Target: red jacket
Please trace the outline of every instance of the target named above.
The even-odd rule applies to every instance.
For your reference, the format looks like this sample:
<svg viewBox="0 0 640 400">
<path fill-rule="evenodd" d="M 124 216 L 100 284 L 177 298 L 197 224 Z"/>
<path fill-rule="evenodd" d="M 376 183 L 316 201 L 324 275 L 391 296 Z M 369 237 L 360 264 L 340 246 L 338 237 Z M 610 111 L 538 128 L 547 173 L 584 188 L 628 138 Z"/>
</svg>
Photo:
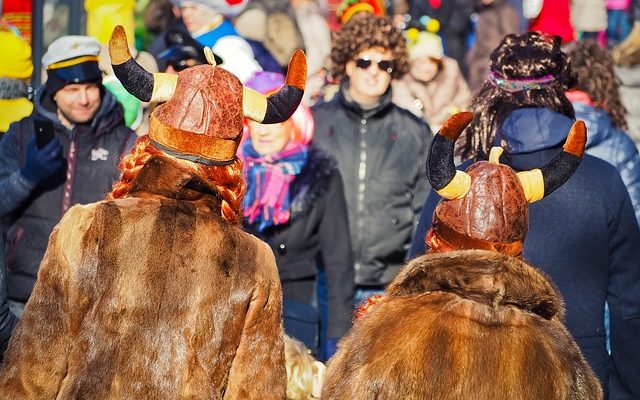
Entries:
<svg viewBox="0 0 640 400">
<path fill-rule="evenodd" d="M 530 23 L 529 31 L 538 31 L 549 34 L 557 35 L 561 36 L 563 43 L 569 42 L 575 40 L 574 29 L 570 17 L 570 5 L 569 1 L 552 1 L 548 0 L 543 2 L 542 8 L 538 16 Z"/>
</svg>

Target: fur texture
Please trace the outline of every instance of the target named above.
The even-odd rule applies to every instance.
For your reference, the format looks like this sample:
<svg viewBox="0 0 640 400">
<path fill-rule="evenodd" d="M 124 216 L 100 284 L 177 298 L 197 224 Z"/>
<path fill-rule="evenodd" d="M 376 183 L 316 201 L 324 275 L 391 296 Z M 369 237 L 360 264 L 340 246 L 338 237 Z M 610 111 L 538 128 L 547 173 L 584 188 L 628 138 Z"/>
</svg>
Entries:
<svg viewBox="0 0 640 400">
<path fill-rule="evenodd" d="M 286 386 L 281 319 L 281 290 L 273 254 L 267 245 L 220 218 L 220 200 L 176 164 L 167 161 L 147 163 L 137 179 L 135 197 L 74 207 L 68 211 L 51 236 L 34 291 L 11 341 L 0 377 L 0 399 L 284 399 Z"/>
<path fill-rule="evenodd" d="M 322 399 L 401 399 L 405 400 L 492 399 L 516 400 L 533 399 L 602 399 L 602 393 L 599 383 L 563 324 L 563 304 L 557 289 L 537 270 L 516 258 L 489 251 L 469 250 L 426 255 L 415 259 L 390 284 L 387 297 L 373 307 L 341 342 L 336 356 L 330 359 Z"/>
</svg>

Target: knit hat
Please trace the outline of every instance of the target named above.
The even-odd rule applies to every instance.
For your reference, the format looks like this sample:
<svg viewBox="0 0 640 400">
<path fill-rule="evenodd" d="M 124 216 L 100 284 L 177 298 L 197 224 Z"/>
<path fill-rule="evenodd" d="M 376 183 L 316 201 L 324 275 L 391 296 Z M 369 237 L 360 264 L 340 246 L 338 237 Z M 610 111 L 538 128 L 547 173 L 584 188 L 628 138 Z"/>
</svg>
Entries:
<svg viewBox="0 0 640 400">
<path fill-rule="evenodd" d="M 364 12 L 379 16 L 386 16 L 384 3 L 380 0 L 344 0 L 337 9 L 336 14 L 341 24 L 345 23 L 354 15 L 360 12 Z"/>
<path fill-rule="evenodd" d="M 306 60 L 303 51 L 297 51 L 292 57 L 284 87 L 270 96 L 265 96 L 251 89 L 244 87 L 238 78 L 226 70 L 216 67 L 213 54 L 209 48 L 205 48 L 208 64 L 194 66 L 181 71 L 178 75 L 159 73 L 152 74 L 146 71 L 132 58 L 127 46 L 125 31 L 120 25 L 114 29 L 110 42 L 110 53 L 114 72 L 125 88 L 140 100 L 146 102 L 155 101 L 164 103 L 155 108 L 150 118 L 150 137 L 153 145 L 165 153 L 175 157 L 207 165 L 227 165 L 235 160 L 237 148 L 240 140 L 245 116 L 259 123 L 279 123 L 289 118 L 298 106 L 302 98 L 306 80 Z"/>
<path fill-rule="evenodd" d="M 102 78 L 98 63 L 98 57 L 100 50 L 100 45 L 96 39 L 88 36 L 64 36 L 52 42 L 42 59 L 42 65 L 47 71 L 48 78 L 45 85 L 48 92 L 52 96 L 63 87 L 69 84 L 78 83 L 94 82 L 99 83 Z"/>
<path fill-rule="evenodd" d="M 443 59 L 444 53 L 442 39 L 437 34 L 424 31 L 419 32 L 414 28 L 407 31 L 407 46 L 409 58 L 410 61 L 423 57 L 427 57 L 439 60 Z"/>
<path fill-rule="evenodd" d="M 432 186 L 443 198 L 442 202 L 437 206 L 433 216 L 433 225 L 426 238 L 429 247 L 435 251 L 470 249 L 491 250 L 514 256 L 520 256 L 528 225 L 528 204 L 541 199 L 562 185 L 575 171 L 581 162 L 586 142 L 586 128 L 584 122 L 578 121 L 572 126 L 562 152 L 542 168 L 517 173 L 508 166 L 499 164 L 499 159 L 502 149 L 498 147 L 493 147 L 488 161 L 480 161 L 473 164 L 464 172 L 455 169 L 453 158 L 454 143 L 473 118 L 471 112 L 463 112 L 454 115 L 447 120 L 432 142 L 427 163 L 427 175 Z"/>
<path fill-rule="evenodd" d="M 291 117 L 291 119 L 295 127 L 295 136 L 291 139 L 294 143 L 307 144 L 312 140 L 314 131 L 314 121 L 310 109 L 301 103 Z M 269 95 L 276 92 L 285 85 L 285 76 L 279 73 L 275 72 L 260 71 L 255 73 L 253 77 L 246 81 L 245 86 L 265 95 Z"/>
<path fill-rule="evenodd" d="M 29 79 L 33 72 L 33 64 L 31 59 L 32 53 L 30 45 L 21 37 L 12 31 L 2 31 L 0 34 L 0 60 L 0 77 L 16 79 Z"/>
<path fill-rule="evenodd" d="M 190 3 L 199 5 L 207 7 L 213 10 L 218 13 L 230 18 L 237 16 L 239 14 L 245 9 L 249 2 L 249 0 L 188 0 L 190 1 L 183 0 L 179 0 L 178 3 L 180 7 L 182 7 Z"/>
</svg>

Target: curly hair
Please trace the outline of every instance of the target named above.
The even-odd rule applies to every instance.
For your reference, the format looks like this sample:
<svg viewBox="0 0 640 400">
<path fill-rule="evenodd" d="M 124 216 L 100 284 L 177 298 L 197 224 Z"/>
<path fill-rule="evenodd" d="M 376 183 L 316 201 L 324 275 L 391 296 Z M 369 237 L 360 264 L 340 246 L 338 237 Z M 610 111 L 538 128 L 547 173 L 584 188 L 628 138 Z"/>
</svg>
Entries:
<svg viewBox="0 0 640 400">
<path fill-rule="evenodd" d="M 231 223 L 238 224 L 242 218 L 242 211 L 241 207 L 246 189 L 246 183 L 242 174 L 242 162 L 236 157 L 232 163 L 222 166 L 209 166 L 185 160 L 178 159 L 168 155 L 153 146 L 149 137 L 145 135 L 137 140 L 130 154 L 124 157 L 118 166 L 122 173 L 121 179 L 114 184 L 111 193 L 107 196 L 108 200 L 128 197 L 131 185 L 146 163 L 154 157 L 164 157 L 175 161 L 193 170 L 194 174 L 202 177 L 216 189 L 221 199 L 221 214 L 223 218 Z"/>
<path fill-rule="evenodd" d="M 331 52 L 331 72 L 333 77 L 340 77 L 344 75 L 346 63 L 354 58 L 357 54 L 368 49 L 378 47 L 390 50 L 393 56 L 394 64 L 391 75 L 393 79 L 398 79 L 408 72 L 409 66 L 405 40 L 400 30 L 395 27 L 389 17 L 380 17 L 364 12 L 360 12 L 354 16 L 333 35 L 333 44 Z"/>
<path fill-rule="evenodd" d="M 561 37 L 541 34 L 537 32 L 528 32 L 523 34 L 511 34 L 506 36 L 490 56 L 492 71 L 507 79 L 539 78 L 548 75 L 553 75 L 554 80 L 543 88 L 509 92 L 497 87 L 487 79 L 473 100 L 470 109 L 476 116 L 465 132 L 463 141 L 459 142 L 456 152 L 464 159 L 481 157 L 485 159 L 495 141 L 495 136 L 510 113 L 516 109 L 528 107 L 545 107 L 574 119 L 575 115 L 572 105 L 563 93 L 577 84 L 577 77 L 571 68 L 568 56 L 561 51 Z M 502 146 L 508 149 L 508 144 L 502 142 Z"/>
<path fill-rule="evenodd" d="M 627 130 L 626 114 L 627 112 L 620 99 L 619 91 L 620 83 L 614 72 L 614 64 L 613 59 L 609 52 L 605 50 L 592 40 L 586 40 L 572 43 L 566 50 L 571 61 L 572 69 L 576 72 L 579 82 L 576 89 L 586 92 L 592 100 L 609 114 L 615 127 L 622 130 Z"/>
</svg>

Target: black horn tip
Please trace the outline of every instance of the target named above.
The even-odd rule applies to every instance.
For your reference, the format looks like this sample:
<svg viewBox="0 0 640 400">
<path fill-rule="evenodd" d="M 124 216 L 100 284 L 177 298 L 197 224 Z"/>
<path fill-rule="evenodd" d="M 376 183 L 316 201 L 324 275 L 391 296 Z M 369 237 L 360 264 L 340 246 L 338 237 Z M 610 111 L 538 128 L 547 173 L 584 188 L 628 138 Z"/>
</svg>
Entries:
<svg viewBox="0 0 640 400">
<path fill-rule="evenodd" d="M 262 124 L 270 124 L 283 122 L 290 118 L 298 107 L 302 98 L 304 91 L 295 87 L 285 84 L 280 90 L 267 98 L 267 108 Z"/>
<path fill-rule="evenodd" d="M 427 161 L 427 177 L 432 187 L 436 190 L 440 190 L 448 185 L 454 177 L 456 172 L 455 165 L 453 161 L 454 142 L 440 135 L 436 135 L 431 143 Z"/>
<path fill-rule="evenodd" d="M 121 82 L 127 91 L 143 102 L 150 102 L 153 92 L 154 79 L 152 74 L 145 70 L 131 58 L 121 65 L 113 65 L 114 74 Z"/>
</svg>

